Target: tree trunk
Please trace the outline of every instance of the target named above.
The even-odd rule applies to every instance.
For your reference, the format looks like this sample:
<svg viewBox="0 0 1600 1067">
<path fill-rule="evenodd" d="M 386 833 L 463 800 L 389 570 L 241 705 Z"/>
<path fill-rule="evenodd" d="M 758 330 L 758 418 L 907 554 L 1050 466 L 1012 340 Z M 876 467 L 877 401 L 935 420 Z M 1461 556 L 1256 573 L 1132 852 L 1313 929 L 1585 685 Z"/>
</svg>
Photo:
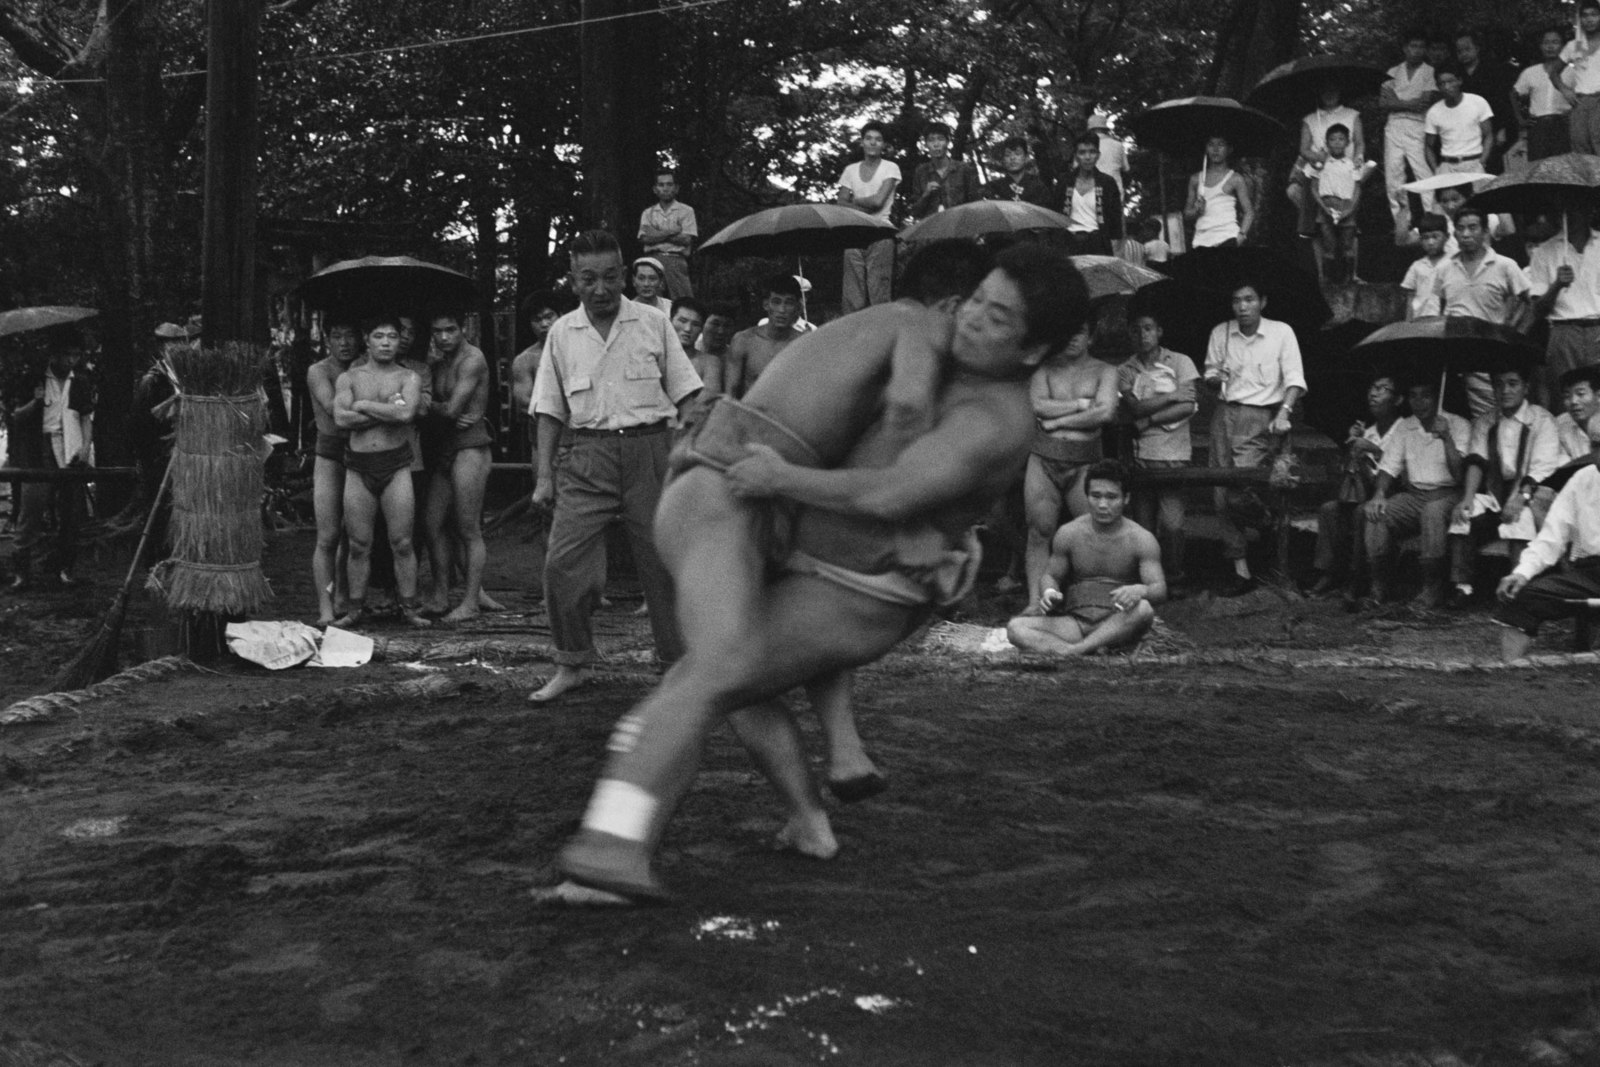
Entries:
<svg viewBox="0 0 1600 1067">
<path fill-rule="evenodd" d="M 613 17 L 654 6 L 649 0 L 583 0 L 581 131 L 586 213 L 590 225 L 611 230 L 626 245 L 636 232 L 631 224 L 649 197 L 656 160 L 660 108 L 659 43 L 655 38 L 659 15 L 617 19 Z"/>
<path fill-rule="evenodd" d="M 1221 35 L 1208 87 L 1210 94 L 1242 99 L 1262 76 L 1274 67 L 1292 58 L 1299 40 L 1303 0 L 1235 0 Z"/>
<path fill-rule="evenodd" d="M 264 333 L 264 315 L 256 289 L 256 236 L 259 126 L 257 97 L 260 44 L 261 0 L 209 0 L 204 230 L 202 252 L 202 337 L 207 346 L 233 341 L 260 343 Z"/>
</svg>

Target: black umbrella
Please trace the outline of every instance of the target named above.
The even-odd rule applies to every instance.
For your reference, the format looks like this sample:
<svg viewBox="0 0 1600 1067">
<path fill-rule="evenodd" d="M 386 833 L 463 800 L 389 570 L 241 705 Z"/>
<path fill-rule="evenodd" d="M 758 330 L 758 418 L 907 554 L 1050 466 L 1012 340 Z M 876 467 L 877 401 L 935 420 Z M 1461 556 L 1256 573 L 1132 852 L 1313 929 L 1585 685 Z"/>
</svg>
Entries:
<svg viewBox="0 0 1600 1067">
<path fill-rule="evenodd" d="M 1293 123 L 1319 107 L 1322 89 L 1331 82 L 1340 88 L 1342 103 L 1377 92 L 1389 74 L 1381 67 L 1348 57 L 1333 55 L 1320 55 L 1301 58 L 1282 64 L 1266 74 L 1247 94 L 1245 103 Z"/>
<path fill-rule="evenodd" d="M 1287 141 L 1289 130 L 1271 115 L 1228 98 L 1197 96 L 1166 101 L 1126 119 L 1126 124 L 1143 147 L 1156 149 L 1186 160 L 1200 160 L 1208 139 L 1214 136 L 1224 136 L 1238 155 L 1267 155 Z"/>
<path fill-rule="evenodd" d="M 0 337 L 77 322 L 97 315 L 98 311 L 92 308 L 71 306 L 39 306 L 9 310 L 0 314 Z"/>
<path fill-rule="evenodd" d="M 1532 213 L 1570 207 L 1600 207 L 1600 157 L 1588 154 L 1567 153 L 1538 160 L 1519 173 L 1500 175 L 1479 189 L 1471 198 L 1471 204 L 1488 211 L 1511 213 Z"/>
<path fill-rule="evenodd" d="M 844 205 L 802 203 L 767 209 L 742 218 L 719 231 L 700 245 L 700 251 L 749 256 L 796 256 L 837 252 L 852 248 L 860 248 L 896 234 L 891 223 Z"/>
<path fill-rule="evenodd" d="M 1448 372 L 1496 372 L 1523 368 L 1543 361 L 1543 351 L 1526 336 L 1507 326 L 1467 316 L 1431 317 L 1389 324 L 1354 346 L 1351 355 L 1364 361 L 1374 371 L 1388 371 L 1411 381 L 1424 381 Z"/>
<path fill-rule="evenodd" d="M 335 309 L 360 314 L 388 311 L 466 308 L 478 299 L 477 287 L 472 279 L 458 271 L 407 256 L 384 257 L 371 256 L 335 263 L 315 273 L 299 285 L 300 295 L 313 307 L 325 310 Z"/>
<path fill-rule="evenodd" d="M 1261 246 L 1201 248 L 1173 258 L 1167 264 L 1157 265 L 1158 269 L 1204 295 L 1208 327 L 1232 316 L 1231 301 L 1233 290 L 1246 280 L 1261 286 L 1267 305 L 1263 312 L 1267 317 L 1287 322 L 1299 332 L 1318 330 L 1328 321 L 1332 313 L 1315 275 L 1281 254 Z"/>
</svg>

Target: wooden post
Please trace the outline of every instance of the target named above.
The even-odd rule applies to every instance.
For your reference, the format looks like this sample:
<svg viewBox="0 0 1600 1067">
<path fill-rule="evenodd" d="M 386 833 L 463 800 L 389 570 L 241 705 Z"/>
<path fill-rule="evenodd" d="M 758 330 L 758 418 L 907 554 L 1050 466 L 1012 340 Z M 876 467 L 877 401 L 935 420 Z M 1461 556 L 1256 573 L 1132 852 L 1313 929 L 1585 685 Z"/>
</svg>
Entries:
<svg viewBox="0 0 1600 1067">
<path fill-rule="evenodd" d="M 261 0 L 207 0 L 208 32 L 202 287 L 202 343 L 210 348 L 226 341 L 261 342 L 262 317 L 256 290 L 256 245 L 259 121 L 257 98 L 260 44 Z"/>
</svg>

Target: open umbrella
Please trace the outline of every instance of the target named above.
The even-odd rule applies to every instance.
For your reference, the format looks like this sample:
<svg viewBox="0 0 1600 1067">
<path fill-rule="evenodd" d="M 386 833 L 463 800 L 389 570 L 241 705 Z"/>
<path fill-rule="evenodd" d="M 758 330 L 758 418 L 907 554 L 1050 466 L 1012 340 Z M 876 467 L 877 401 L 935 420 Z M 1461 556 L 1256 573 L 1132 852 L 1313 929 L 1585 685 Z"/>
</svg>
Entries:
<svg viewBox="0 0 1600 1067">
<path fill-rule="evenodd" d="M 1543 362 L 1543 351 L 1524 335 L 1507 326 L 1467 316 L 1432 317 L 1390 324 L 1378 330 L 1351 348 L 1352 357 L 1364 360 L 1373 371 L 1385 370 L 1415 382 L 1448 372 L 1497 372 Z"/>
<path fill-rule="evenodd" d="M 1293 123 L 1320 106 L 1320 95 L 1324 86 L 1331 82 L 1339 87 L 1342 101 L 1347 104 L 1353 99 L 1377 92 L 1389 74 L 1381 67 L 1355 59 L 1336 55 L 1316 55 L 1293 60 L 1276 67 L 1257 82 L 1244 99 L 1247 104 Z"/>
<path fill-rule="evenodd" d="M 1209 326 L 1232 316 L 1231 299 L 1234 289 L 1244 281 L 1253 281 L 1264 290 L 1267 317 L 1287 322 L 1298 331 L 1318 330 L 1327 322 L 1332 313 L 1315 275 L 1282 254 L 1261 246 L 1250 245 L 1241 247 L 1211 247 L 1195 249 L 1160 266 L 1164 273 L 1209 297 Z"/>
<path fill-rule="evenodd" d="M 1197 96 L 1166 101 L 1126 119 L 1126 124 L 1143 147 L 1156 149 L 1187 160 L 1201 158 L 1208 139 L 1214 136 L 1226 137 L 1237 155 L 1266 155 L 1285 142 L 1289 135 L 1288 129 L 1271 115 L 1228 98 Z"/>
<path fill-rule="evenodd" d="M 1588 154 L 1568 153 L 1538 160 L 1518 173 L 1501 175 L 1479 188 L 1470 200 L 1473 205 L 1489 211 L 1513 213 L 1531 213 L 1570 207 L 1600 206 L 1600 157 Z"/>
<path fill-rule="evenodd" d="M 1400 188 L 1407 192 L 1436 192 L 1443 189 L 1488 182 L 1493 176 L 1485 172 L 1444 172 L 1402 184 Z"/>
<path fill-rule="evenodd" d="M 722 229 L 701 244 L 700 251 L 753 256 L 796 256 L 836 252 L 863 247 L 896 234 L 892 223 L 843 205 L 802 203 L 767 209 L 747 216 Z"/>
<path fill-rule="evenodd" d="M 408 256 L 370 257 L 336 262 L 311 276 L 299 285 L 299 293 L 312 306 L 324 310 L 337 309 L 361 313 L 430 308 L 448 308 L 469 305 L 477 299 L 477 287 L 471 278 L 457 271 Z"/>
<path fill-rule="evenodd" d="M 1091 301 L 1112 296 L 1130 296 L 1150 285 L 1170 281 L 1165 276 L 1151 269 L 1131 264 L 1115 256 L 1095 255 L 1079 255 L 1070 257 L 1086 284 Z"/>
<path fill-rule="evenodd" d="M 1064 214 L 1023 201 L 999 200 L 983 200 L 964 204 L 939 212 L 902 230 L 899 235 L 902 240 L 910 242 L 950 239 L 976 239 L 991 235 L 1039 230 L 1067 230 L 1071 220 Z"/>
<path fill-rule="evenodd" d="M 97 315 L 98 311 L 91 308 L 71 306 L 39 306 L 9 310 L 0 314 L 0 337 L 81 321 Z"/>
</svg>

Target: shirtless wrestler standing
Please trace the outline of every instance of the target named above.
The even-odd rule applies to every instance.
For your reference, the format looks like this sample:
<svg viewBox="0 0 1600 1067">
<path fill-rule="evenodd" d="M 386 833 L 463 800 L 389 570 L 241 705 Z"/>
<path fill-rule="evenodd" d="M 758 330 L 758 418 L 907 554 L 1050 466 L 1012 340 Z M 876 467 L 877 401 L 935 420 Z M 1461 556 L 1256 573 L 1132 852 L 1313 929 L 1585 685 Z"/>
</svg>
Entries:
<svg viewBox="0 0 1600 1067">
<path fill-rule="evenodd" d="M 367 330 L 368 360 L 341 374 L 337 380 L 333 407 L 336 426 L 350 433 L 345 452 L 344 519 L 349 545 L 349 611 L 336 622 L 344 627 L 361 623 L 370 570 L 373 530 L 380 506 L 388 529 L 402 614 L 415 627 L 429 626 L 418 610 L 415 554 L 413 548 L 414 501 L 409 468 L 414 456 L 408 427 L 416 417 L 421 394 L 421 381 L 415 371 L 397 365 L 400 333 L 398 318 L 385 316 L 372 321 Z"/>
<path fill-rule="evenodd" d="M 792 275 L 778 274 L 770 277 L 765 284 L 766 292 L 762 306 L 768 321 L 736 333 L 729 345 L 724 367 L 722 386 L 726 394 L 738 400 L 751 390 L 762 373 L 785 348 L 805 334 L 794 326 L 800 312 L 801 290 L 799 281 Z"/>
<path fill-rule="evenodd" d="M 319 609 L 317 626 L 329 626 L 341 612 L 348 592 L 347 578 L 339 562 L 343 529 L 344 452 L 348 435 L 335 421 L 334 404 L 337 381 L 351 366 L 361 348 L 358 327 L 348 320 L 331 316 L 322 324 L 326 357 L 307 369 L 307 382 L 317 434 L 314 452 L 313 501 L 317 532 L 312 564 Z"/>
<path fill-rule="evenodd" d="M 665 895 L 650 866 L 667 822 L 694 776 L 706 736 L 721 717 L 742 708 L 741 735 L 790 808 L 784 841 L 814 855 L 837 847 L 808 770 L 796 724 L 773 699 L 792 688 L 873 661 L 915 629 L 936 603 L 961 595 L 978 562 L 971 527 L 1024 463 L 1033 426 L 1026 382 L 1031 369 L 1081 330 L 1087 311 L 1087 292 L 1065 253 L 1029 244 L 1008 250 L 959 313 L 932 427 L 906 445 L 904 430 L 874 413 L 884 408 L 886 372 L 895 340 L 868 324 L 919 330 L 907 309 L 888 304 L 819 329 L 814 350 L 775 362 L 743 406 L 718 405 L 686 447 L 709 455 L 677 479 L 663 496 L 656 534 L 681 591 L 680 617 L 689 649 L 650 698 L 622 720 L 611 740 L 612 756 L 585 814 L 582 829 L 562 853 L 559 866 L 569 879 L 544 898 L 583 903 L 632 903 Z M 763 586 L 764 548 L 773 544 L 758 528 L 773 512 L 739 503 L 727 482 L 745 500 L 779 498 L 800 506 L 795 537 L 784 558 L 786 572 Z M 727 452 L 735 461 L 723 477 L 710 465 Z M 786 412 L 783 427 L 757 405 Z M 676 525 L 693 515 L 693 531 Z"/>
<path fill-rule="evenodd" d="M 1028 614 L 1011 620 L 1006 629 L 1011 642 L 1024 650 L 1063 656 L 1079 656 L 1133 644 L 1148 631 L 1155 618 L 1154 606 L 1167 600 L 1167 588 L 1156 537 L 1123 515 L 1128 499 L 1126 470 L 1116 461 L 1100 461 L 1086 471 L 1088 513 L 1063 525 L 1054 537 L 1038 604 L 1040 614 Z"/>
</svg>

